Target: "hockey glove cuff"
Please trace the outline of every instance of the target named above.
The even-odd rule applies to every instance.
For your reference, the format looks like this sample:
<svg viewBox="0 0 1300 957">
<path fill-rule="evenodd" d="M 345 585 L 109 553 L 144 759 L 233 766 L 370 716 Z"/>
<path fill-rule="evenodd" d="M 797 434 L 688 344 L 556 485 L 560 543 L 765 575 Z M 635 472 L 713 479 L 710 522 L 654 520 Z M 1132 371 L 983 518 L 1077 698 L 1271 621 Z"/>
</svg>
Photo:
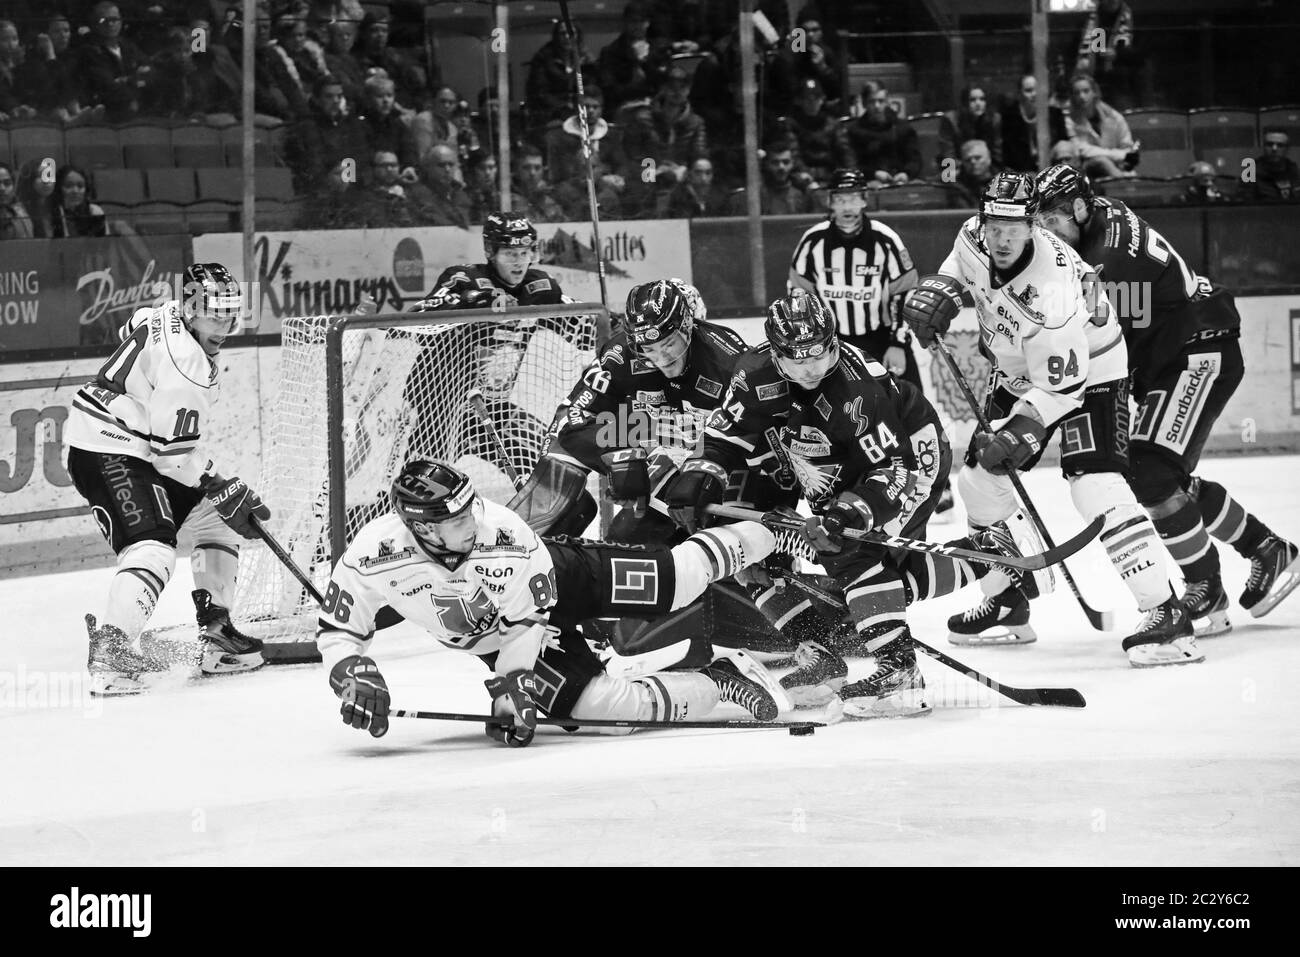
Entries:
<svg viewBox="0 0 1300 957">
<path fill-rule="evenodd" d="M 200 488 L 205 496 L 212 504 L 219 517 L 233 530 L 245 539 L 256 539 L 260 537 L 252 524 L 253 517 L 263 522 L 270 520 L 271 512 L 256 493 L 240 478 L 223 479 L 216 475 L 206 474 L 200 480 Z"/>
<path fill-rule="evenodd" d="M 1019 470 L 1031 459 L 1040 453 L 1046 440 L 1047 430 L 1039 421 L 1027 415 L 1016 414 L 995 434 L 978 433 L 974 439 L 978 463 L 993 475 L 1007 475 L 1013 470 Z"/>
<path fill-rule="evenodd" d="M 630 448 L 604 453 L 601 458 L 606 470 L 610 497 L 620 504 L 633 506 L 637 517 L 644 515 L 651 491 L 651 483 L 648 467 L 648 454 L 644 448 Z"/>
<path fill-rule="evenodd" d="M 382 737 L 388 730 L 391 699 L 387 685 L 374 660 L 368 657 L 351 656 L 340 661 L 332 668 L 329 678 L 330 686 L 342 701 L 340 712 L 344 722 L 354 728 L 368 730 L 373 737 Z"/>
<path fill-rule="evenodd" d="M 503 676 L 497 676 L 484 682 L 486 689 L 493 698 L 493 714 L 502 717 L 513 716 L 513 723 L 509 725 L 487 724 L 485 730 L 488 736 L 511 747 L 525 747 L 531 743 L 537 724 L 537 709 L 534 697 L 537 692 L 536 680 L 533 671 L 518 670 Z"/>
<path fill-rule="evenodd" d="M 705 507 L 710 504 L 719 504 L 723 502 L 727 481 L 727 472 L 721 465 L 705 459 L 691 459 L 684 463 L 681 469 L 664 490 L 664 501 L 668 506 L 670 515 L 676 524 L 692 533 L 710 523 Z"/>
</svg>

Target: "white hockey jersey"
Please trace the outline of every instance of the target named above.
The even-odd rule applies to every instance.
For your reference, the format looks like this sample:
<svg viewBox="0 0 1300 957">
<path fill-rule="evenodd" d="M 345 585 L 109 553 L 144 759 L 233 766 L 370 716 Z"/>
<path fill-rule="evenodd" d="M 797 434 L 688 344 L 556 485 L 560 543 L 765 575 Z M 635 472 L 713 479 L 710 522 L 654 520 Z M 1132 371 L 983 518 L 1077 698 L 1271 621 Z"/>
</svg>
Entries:
<svg viewBox="0 0 1300 957">
<path fill-rule="evenodd" d="M 374 634 L 377 613 L 386 604 L 449 647 L 483 656 L 497 651 L 496 672 L 502 675 L 521 669 L 532 669 L 541 650 L 550 608 L 555 604 L 555 570 L 549 550 L 517 514 L 502 506 L 486 500 L 474 546 L 467 557 L 453 568 L 427 555 L 400 517 L 390 512 L 365 524 L 334 568 L 318 624 L 317 641 L 327 669 L 348 656 L 365 654 Z"/>
<path fill-rule="evenodd" d="M 95 380 L 84 385 L 75 396 L 66 434 L 69 446 L 89 451 L 127 455 L 150 462 L 160 474 L 194 488 L 210 463 L 195 452 L 210 409 L 218 394 L 217 367 L 184 324 L 180 303 L 173 300 L 159 307 L 139 309 L 121 329 L 122 343 L 101 368 Z"/>
<path fill-rule="evenodd" d="M 978 216 L 973 216 L 962 225 L 953 248 L 937 272 L 961 281 L 974 297 L 983 344 L 994 357 L 1005 387 L 1020 398 L 1010 414 L 1025 412 L 1023 405 L 1031 406 L 1048 427 L 1081 406 L 1086 386 L 1127 377 L 1127 352 L 1120 324 L 1095 274 L 1076 252 L 1049 232 L 1036 226 L 1031 229 L 1032 258 L 1019 273 L 996 289 L 991 287 L 989 254 L 981 242 Z"/>
</svg>

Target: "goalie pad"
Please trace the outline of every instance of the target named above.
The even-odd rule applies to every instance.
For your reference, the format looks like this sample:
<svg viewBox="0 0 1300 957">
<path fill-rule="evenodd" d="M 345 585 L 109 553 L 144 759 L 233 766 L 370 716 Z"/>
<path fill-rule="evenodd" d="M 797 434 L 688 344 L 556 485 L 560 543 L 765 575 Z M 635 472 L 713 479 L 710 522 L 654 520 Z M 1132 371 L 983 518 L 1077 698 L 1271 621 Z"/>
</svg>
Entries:
<svg viewBox="0 0 1300 957">
<path fill-rule="evenodd" d="M 579 538 L 598 512 L 597 504 L 586 488 L 587 470 L 569 457 L 556 455 L 545 455 L 540 459 L 525 483 L 507 505 L 538 535 L 553 536 L 568 535 Z"/>
</svg>

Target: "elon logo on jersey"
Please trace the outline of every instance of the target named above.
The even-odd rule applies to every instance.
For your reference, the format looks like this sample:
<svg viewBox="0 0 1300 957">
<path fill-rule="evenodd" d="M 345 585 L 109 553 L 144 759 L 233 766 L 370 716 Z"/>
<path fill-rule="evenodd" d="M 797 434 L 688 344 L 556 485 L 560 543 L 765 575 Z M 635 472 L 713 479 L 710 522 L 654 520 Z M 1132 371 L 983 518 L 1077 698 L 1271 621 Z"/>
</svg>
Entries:
<svg viewBox="0 0 1300 957">
<path fill-rule="evenodd" d="M 480 587 L 468 599 L 460 596 L 432 595 L 431 599 L 443 630 L 452 636 L 449 640 L 463 648 L 471 647 L 490 629 L 495 626 L 499 612 L 492 600 Z M 467 642 L 459 639 L 472 639 Z"/>
</svg>

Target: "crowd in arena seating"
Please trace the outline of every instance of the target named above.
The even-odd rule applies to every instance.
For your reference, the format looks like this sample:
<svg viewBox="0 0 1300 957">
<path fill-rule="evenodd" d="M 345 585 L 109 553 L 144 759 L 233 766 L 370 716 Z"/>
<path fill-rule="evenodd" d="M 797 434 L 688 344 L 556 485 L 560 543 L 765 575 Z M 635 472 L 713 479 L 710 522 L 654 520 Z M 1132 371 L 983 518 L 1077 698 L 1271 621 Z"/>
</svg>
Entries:
<svg viewBox="0 0 1300 957">
<path fill-rule="evenodd" d="M 760 0 L 766 20 L 755 32 L 761 179 L 758 207 L 763 214 L 804 214 L 825 209 L 823 185 L 837 166 L 863 169 L 884 207 L 972 208 L 984 184 L 1000 169 L 1035 170 L 1051 161 L 1070 162 L 1104 183 L 1148 177 L 1142 145 L 1122 107 L 1143 106 L 1153 77 L 1126 1 L 1102 0 L 1082 26 L 1077 47 L 1057 59 L 1049 108 L 1050 156 L 1038 155 L 1036 79 L 1026 73 L 1012 91 L 972 82 L 951 111 L 908 119 L 880 82 L 848 90 L 836 42 L 837 4 L 807 3 L 791 18 L 785 0 Z M 291 174 L 295 224 L 306 227 L 469 226 L 500 207 L 495 141 L 495 92 L 452 89 L 444 83 L 418 2 L 362 5 L 358 0 L 259 0 L 254 57 L 259 163 L 283 164 Z M 572 70 L 580 63 L 598 209 L 604 219 L 745 215 L 743 89 L 734 1 L 633 0 L 624 7 L 620 32 L 598 50 L 588 50 L 581 30 L 572 40 L 559 23 L 528 65 L 517 116 L 512 109 L 512 206 L 540 222 L 582 221 L 591 213 Z M 51 3 L 0 1 L 0 125 L 7 133 L 11 162 L 0 163 L 0 238 L 104 235 L 105 208 L 132 205 L 136 198 L 95 195 L 97 169 L 68 164 L 43 162 L 15 147 L 38 124 L 63 131 L 71 144 L 78 130 L 167 122 L 181 129 L 235 127 L 241 110 L 242 4 L 231 0 L 79 0 Z M 1289 153 L 1289 128 L 1261 122 L 1250 178 L 1188 154 L 1173 173 L 1184 175 L 1171 202 L 1300 202 L 1300 176 Z M 177 132 L 177 166 L 239 166 L 237 141 L 183 137 Z M 227 151 L 207 162 L 181 162 L 211 141 Z"/>
</svg>

